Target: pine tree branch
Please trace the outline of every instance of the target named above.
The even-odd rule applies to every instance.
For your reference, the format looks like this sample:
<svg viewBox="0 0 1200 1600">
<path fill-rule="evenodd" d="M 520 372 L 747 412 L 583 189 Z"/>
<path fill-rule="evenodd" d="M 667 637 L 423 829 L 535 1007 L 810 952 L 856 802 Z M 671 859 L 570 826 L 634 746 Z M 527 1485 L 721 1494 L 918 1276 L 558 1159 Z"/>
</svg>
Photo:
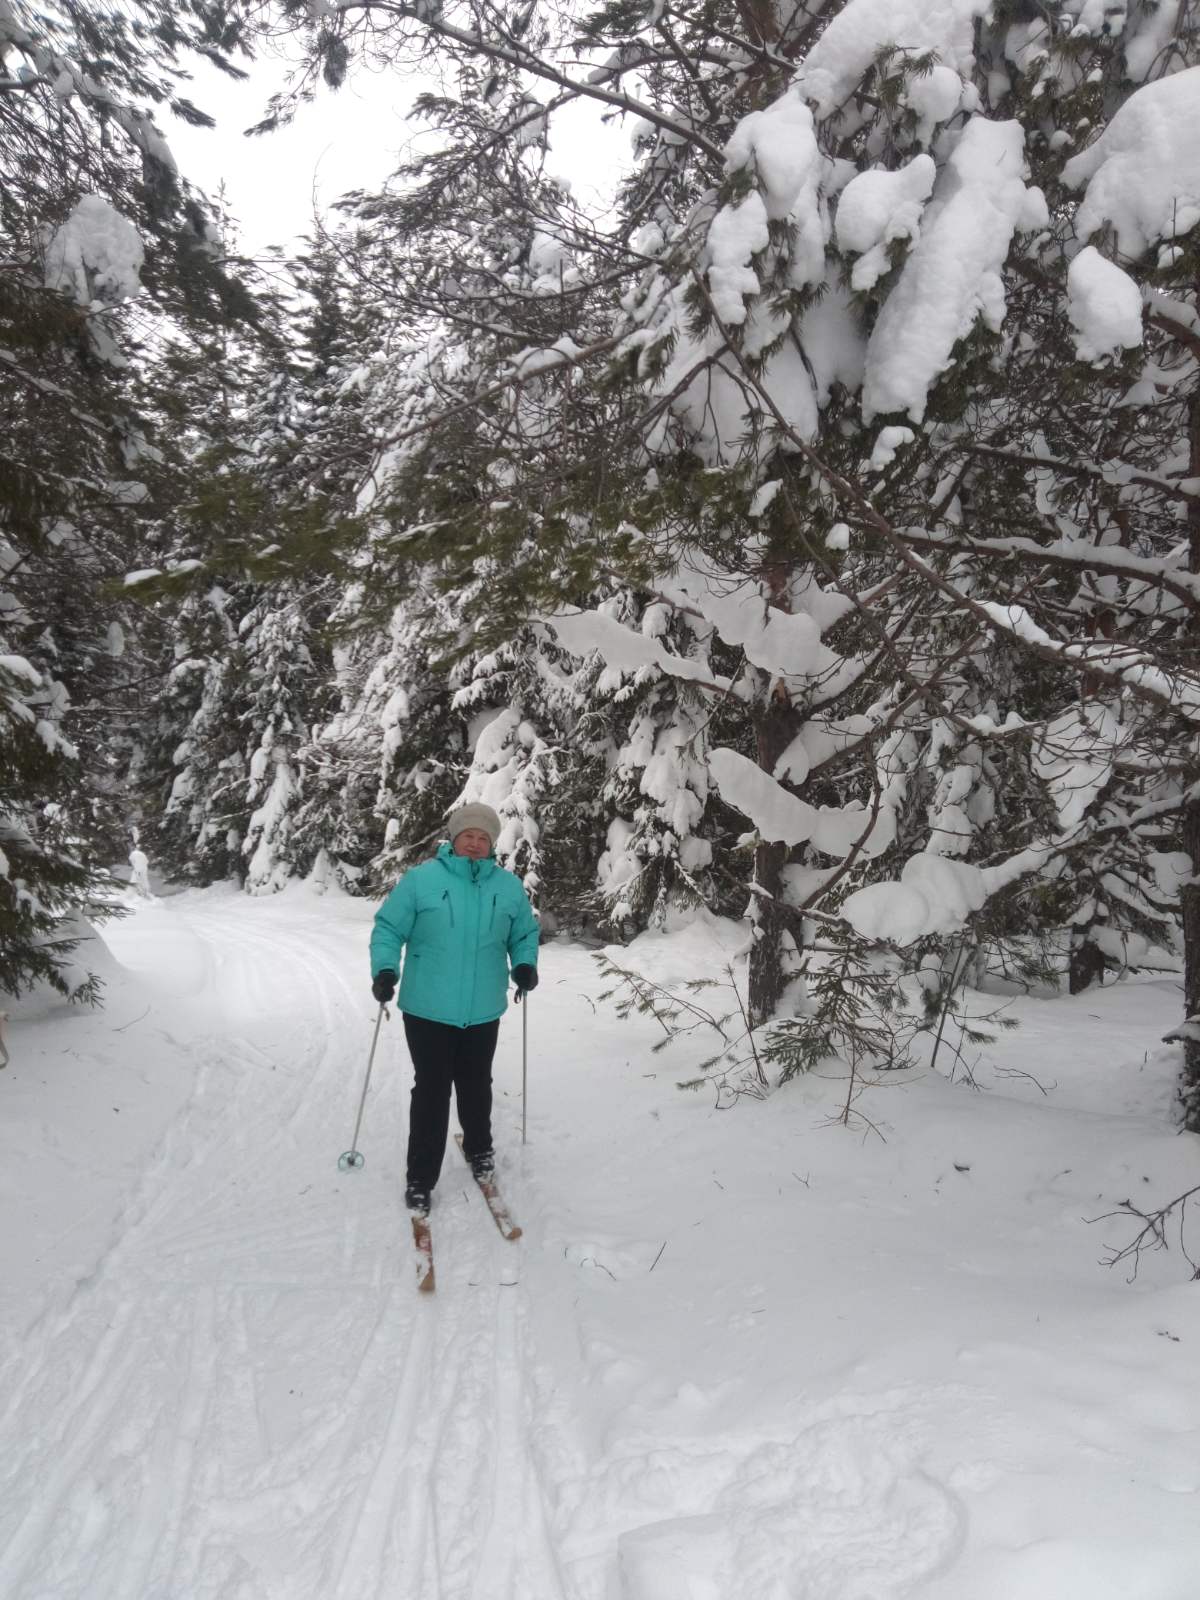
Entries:
<svg viewBox="0 0 1200 1600">
<path fill-rule="evenodd" d="M 339 9 L 344 16 L 356 10 L 369 14 L 381 12 L 403 21 L 415 22 L 437 37 L 456 44 L 470 53 L 502 61 L 546 82 L 554 83 L 574 98 L 590 98 L 643 119 L 670 135 L 702 151 L 720 168 L 724 162 L 724 151 L 695 128 L 622 91 L 614 91 L 592 83 L 572 78 L 514 39 L 504 42 L 450 23 L 430 5 L 417 0 L 411 5 L 398 4 L 395 0 L 340 0 Z"/>
<path fill-rule="evenodd" d="M 1003 634 L 1022 650 L 1052 664 L 1101 679 L 1160 709 L 1168 709 L 1190 722 L 1200 723 L 1200 678 L 1174 674 L 1180 689 L 1173 687 L 1171 673 L 1139 653 L 1117 646 L 1097 647 L 1059 642 L 1037 628 L 1022 628 L 1010 605 L 980 603 L 915 553 L 907 530 L 899 530 L 880 512 L 860 486 L 832 467 L 784 414 L 772 394 L 735 345 L 697 268 L 691 272 L 700 294 L 751 387 L 763 401 L 781 431 L 831 487 L 842 502 L 852 507 L 870 528 L 891 547 L 906 566 L 988 630 Z M 1123 664 L 1111 659 L 1122 653 L 1129 659 Z"/>
<path fill-rule="evenodd" d="M 1166 590 L 1191 610 L 1200 606 L 1200 576 L 1164 566 L 1164 562 L 1136 556 L 1120 550 L 1061 540 L 1044 545 L 1028 537 L 979 538 L 959 533 L 949 534 L 906 528 L 903 535 L 912 544 L 921 548 L 953 554 L 1031 557 L 1046 565 L 1079 571 L 1087 571 L 1138 582 L 1148 588 Z"/>
<path fill-rule="evenodd" d="M 1116 490 L 1131 484 L 1152 489 L 1168 498 L 1190 503 L 1200 500 L 1200 493 L 1189 491 L 1165 478 L 1137 470 L 1124 473 L 1119 462 L 1110 467 L 1090 462 L 1075 462 L 969 441 L 960 447 L 968 455 L 983 455 L 1040 470 L 1047 470 L 1091 479 Z"/>
</svg>

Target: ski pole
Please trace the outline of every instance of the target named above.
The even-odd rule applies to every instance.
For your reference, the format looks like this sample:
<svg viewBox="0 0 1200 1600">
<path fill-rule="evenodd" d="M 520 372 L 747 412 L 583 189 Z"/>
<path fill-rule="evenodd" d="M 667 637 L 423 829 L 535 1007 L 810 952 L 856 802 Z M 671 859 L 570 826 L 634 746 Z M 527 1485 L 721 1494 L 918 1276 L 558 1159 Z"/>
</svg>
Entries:
<svg viewBox="0 0 1200 1600">
<path fill-rule="evenodd" d="M 526 1145 L 527 1105 L 528 1014 L 529 1010 L 529 992 L 525 991 L 522 1024 L 522 1144 Z"/>
<path fill-rule="evenodd" d="M 341 1171 L 357 1170 L 363 1167 L 365 1160 L 357 1146 L 381 1023 L 386 1014 L 386 1005 L 381 1002 L 376 1021 L 362 1093 L 360 1099 L 351 1148 L 339 1157 L 338 1166 Z"/>
</svg>

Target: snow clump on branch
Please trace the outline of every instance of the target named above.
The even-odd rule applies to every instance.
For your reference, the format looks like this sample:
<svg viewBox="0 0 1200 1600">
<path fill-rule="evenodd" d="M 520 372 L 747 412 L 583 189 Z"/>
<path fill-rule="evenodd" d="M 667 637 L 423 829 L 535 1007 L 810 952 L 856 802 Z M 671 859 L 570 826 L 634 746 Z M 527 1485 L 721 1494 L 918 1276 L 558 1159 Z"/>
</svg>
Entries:
<svg viewBox="0 0 1200 1600">
<path fill-rule="evenodd" d="M 936 51 L 942 65 L 926 80 L 917 79 L 915 110 L 928 116 L 934 110 L 942 121 L 961 106 L 965 96 L 971 103 L 964 108 L 973 109 L 975 100 L 969 84 L 961 83 L 953 104 L 946 93 L 950 72 L 962 79 L 974 69 L 975 23 L 991 9 L 991 0 L 851 0 L 830 21 L 798 73 L 795 85 L 822 117 L 831 115 L 845 104 L 875 60 L 890 46 L 917 56 Z"/>
<path fill-rule="evenodd" d="M 1121 106 L 1095 142 L 1063 166 L 1063 182 L 1073 188 L 1088 185 L 1076 219 L 1076 232 L 1085 240 L 1107 224 L 1115 229 L 1119 254 L 1136 260 L 1155 242 L 1182 237 L 1200 222 L 1200 70 L 1198 66 L 1142 86 Z"/>
<path fill-rule="evenodd" d="M 1125 349 L 1140 346 L 1143 337 L 1141 292 L 1137 284 L 1121 269 L 1089 244 L 1074 258 L 1068 271 L 1068 312 L 1076 334 L 1075 345 L 1081 361 L 1095 362 Z"/>
<path fill-rule="evenodd" d="M 899 282 L 885 301 L 869 342 L 863 400 L 864 419 L 902 411 L 922 421 L 932 385 L 952 365 L 954 346 L 971 332 L 978 318 L 998 333 L 1007 307 L 1002 272 L 1015 234 L 1046 226 L 1049 214 L 1040 188 L 1025 185 L 1024 131 L 1017 121 L 995 122 L 976 115 L 967 123 L 935 186 L 923 220 L 920 237 L 903 266 Z"/>
<path fill-rule="evenodd" d="M 919 237 L 921 214 L 934 186 L 936 171 L 934 160 L 923 152 L 897 171 L 873 170 L 856 175 L 842 192 L 838 205 L 835 232 L 841 250 L 860 255 L 851 272 L 851 286 L 857 293 L 871 289 L 890 266 L 889 245 L 902 239 L 915 240 Z"/>
<path fill-rule="evenodd" d="M 84 308 L 97 303 L 112 305 L 140 294 L 144 249 L 137 229 L 104 198 L 95 194 L 83 196 L 50 240 L 46 250 L 44 273 L 46 287 L 68 295 Z"/>
</svg>

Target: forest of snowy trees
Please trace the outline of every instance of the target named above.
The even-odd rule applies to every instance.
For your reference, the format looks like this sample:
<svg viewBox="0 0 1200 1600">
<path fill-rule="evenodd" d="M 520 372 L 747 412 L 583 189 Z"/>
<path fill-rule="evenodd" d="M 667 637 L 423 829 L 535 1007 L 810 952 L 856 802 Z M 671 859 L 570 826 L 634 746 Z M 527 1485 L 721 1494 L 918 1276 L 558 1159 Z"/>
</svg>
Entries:
<svg viewBox="0 0 1200 1600">
<path fill-rule="evenodd" d="M 0 988 L 72 984 L 66 963 L 83 918 L 102 917 L 132 847 L 176 883 L 236 881 L 258 896 L 305 877 L 375 897 L 429 850 L 454 803 L 484 799 L 502 816 L 501 859 L 522 877 L 548 928 L 618 939 L 708 909 L 747 922 L 749 1020 L 784 1077 L 831 1055 L 889 1061 L 912 1026 L 934 1026 L 963 984 L 1060 981 L 1074 992 L 1140 968 L 1184 966 L 1183 1020 L 1200 1013 L 1200 14 L 1190 0 L 618 0 L 563 9 L 538 0 L 189 0 L 35 6 L 0 0 Z M 237 258 L 230 220 L 174 166 L 171 119 L 206 120 L 186 91 L 196 55 L 237 76 L 274 40 L 299 62 L 293 90 L 265 106 L 261 139 L 315 91 L 334 92 L 359 61 L 422 75 L 420 153 L 379 192 L 348 195 L 281 279 Z M 555 158 L 555 116 L 582 99 L 628 134 L 630 163 L 609 214 L 580 203 Z M 1200 1132 L 1200 1025 L 1182 1041 L 1181 1117 Z"/>
</svg>

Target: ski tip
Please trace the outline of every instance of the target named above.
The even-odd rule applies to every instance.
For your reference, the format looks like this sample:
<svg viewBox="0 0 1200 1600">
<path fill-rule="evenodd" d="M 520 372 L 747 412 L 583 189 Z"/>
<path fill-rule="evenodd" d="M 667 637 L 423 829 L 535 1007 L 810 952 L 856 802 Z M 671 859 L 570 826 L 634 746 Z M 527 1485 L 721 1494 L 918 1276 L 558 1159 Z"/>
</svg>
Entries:
<svg viewBox="0 0 1200 1600">
<path fill-rule="evenodd" d="M 417 1288 L 420 1293 L 432 1293 L 435 1288 L 435 1278 L 432 1254 L 432 1240 L 428 1217 L 422 1214 L 412 1214 L 412 1232 L 417 1255 Z"/>
</svg>

